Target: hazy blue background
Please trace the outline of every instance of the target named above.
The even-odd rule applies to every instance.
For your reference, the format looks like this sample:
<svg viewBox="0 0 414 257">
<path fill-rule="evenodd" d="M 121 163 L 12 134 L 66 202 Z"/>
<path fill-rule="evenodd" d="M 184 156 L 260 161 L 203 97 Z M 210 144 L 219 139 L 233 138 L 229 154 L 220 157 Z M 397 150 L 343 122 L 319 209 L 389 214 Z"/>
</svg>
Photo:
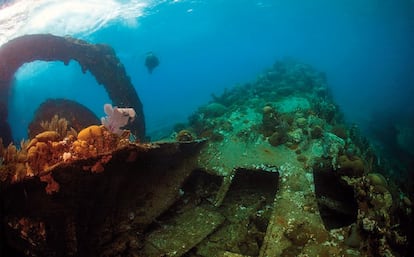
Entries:
<svg viewBox="0 0 414 257">
<path fill-rule="evenodd" d="M 288 56 L 310 64 L 317 69 L 325 72 L 337 102 L 345 113 L 349 122 L 358 124 L 364 128 L 390 121 L 373 114 L 404 113 L 405 120 L 413 117 L 414 77 L 414 5 L 412 1 L 399 0 L 265 0 L 261 1 L 245 0 L 221 0 L 183 1 L 109 1 L 107 3 L 120 5 L 135 2 L 135 7 L 128 7 L 129 15 L 126 19 L 115 15 L 91 27 L 89 31 L 81 30 L 82 24 L 64 26 L 66 21 L 75 22 L 66 16 L 38 27 L 33 26 L 39 23 L 26 23 L 29 32 L 50 32 L 64 35 L 68 33 L 92 42 L 109 44 L 115 49 L 126 68 L 144 105 L 148 134 L 168 127 L 177 122 L 186 121 L 188 115 L 198 107 L 211 99 L 211 93 L 220 94 L 224 88 L 254 80 L 258 74 L 279 59 Z M 103 88 L 99 86 L 90 74 L 82 74 L 76 62 L 67 67 L 60 63 L 32 63 L 19 70 L 10 105 L 10 118 L 16 139 L 25 136 L 27 126 L 36 107 L 48 97 L 64 97 L 76 100 L 90 108 L 99 116 L 103 116 L 103 104 L 109 101 Z M 147 51 L 153 51 L 159 56 L 160 65 L 150 76 L 143 65 Z M 82 8 L 82 3 L 90 3 L 86 7 L 104 6 L 107 1 L 80 1 L 76 8 Z M 59 8 L 59 2 L 48 0 L 54 3 L 53 8 Z M 141 3 L 148 4 L 134 10 Z"/>
</svg>

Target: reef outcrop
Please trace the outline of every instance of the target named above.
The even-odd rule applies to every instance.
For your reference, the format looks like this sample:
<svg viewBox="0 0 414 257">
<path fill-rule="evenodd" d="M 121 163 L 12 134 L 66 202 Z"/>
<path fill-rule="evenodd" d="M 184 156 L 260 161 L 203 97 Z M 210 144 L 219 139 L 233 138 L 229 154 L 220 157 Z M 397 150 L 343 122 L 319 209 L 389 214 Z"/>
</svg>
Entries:
<svg viewBox="0 0 414 257">
<path fill-rule="evenodd" d="M 12 84 L 13 76 L 20 66 L 26 63 L 38 60 L 47 61 L 61 61 L 66 65 L 72 60 L 77 61 L 80 65 L 83 73 L 89 71 L 96 79 L 98 83 L 104 86 L 114 106 L 133 108 L 136 112 L 136 119 L 130 124 L 128 128 L 137 138 L 142 139 L 145 137 L 145 122 L 142 104 L 127 74 L 123 65 L 117 57 L 114 51 L 110 46 L 102 44 L 91 44 L 83 40 L 76 39 L 71 37 L 62 37 L 49 34 L 35 34 L 33 35 L 25 35 L 11 40 L 0 47 L 0 103 L 7 107 L 9 91 Z"/>
</svg>

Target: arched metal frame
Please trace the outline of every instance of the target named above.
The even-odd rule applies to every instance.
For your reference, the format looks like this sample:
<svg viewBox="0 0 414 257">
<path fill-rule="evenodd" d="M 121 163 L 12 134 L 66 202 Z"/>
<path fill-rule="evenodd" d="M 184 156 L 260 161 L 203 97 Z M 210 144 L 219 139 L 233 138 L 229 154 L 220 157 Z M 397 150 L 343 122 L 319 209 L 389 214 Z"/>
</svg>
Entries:
<svg viewBox="0 0 414 257">
<path fill-rule="evenodd" d="M 90 71 L 99 84 L 103 85 L 109 96 L 114 106 L 123 107 L 131 107 L 135 109 L 136 116 L 133 122 L 127 127 L 138 139 L 143 140 L 145 137 L 145 122 L 142 104 L 135 89 L 132 84 L 129 77 L 126 73 L 124 66 L 117 57 L 114 50 L 110 46 L 102 44 L 91 44 L 83 40 L 76 39 L 71 37 L 61 37 L 48 34 L 35 34 L 33 35 L 25 35 L 11 40 L 3 45 L 0 49 L 0 102 L 7 106 L 9 91 L 12 84 L 13 76 L 20 66 L 26 63 L 38 60 L 47 61 L 61 61 L 66 65 L 72 60 L 77 61 L 80 65 L 83 73 Z"/>
</svg>

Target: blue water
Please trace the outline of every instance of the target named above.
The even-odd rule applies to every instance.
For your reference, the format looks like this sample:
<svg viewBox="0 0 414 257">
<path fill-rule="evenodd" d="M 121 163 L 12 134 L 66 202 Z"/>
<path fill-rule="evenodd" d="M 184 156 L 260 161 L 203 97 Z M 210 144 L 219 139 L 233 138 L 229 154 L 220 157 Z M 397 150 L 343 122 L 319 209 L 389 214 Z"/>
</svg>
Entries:
<svg viewBox="0 0 414 257">
<path fill-rule="evenodd" d="M 63 26 L 70 21 L 67 17 L 53 20 L 59 24 L 41 24 L 38 20 L 31 22 L 29 16 L 25 18 L 29 21 L 20 30 L 28 33 L 49 32 L 63 35 L 68 34 L 96 43 L 106 43 L 114 48 L 125 67 L 144 105 L 148 135 L 167 129 L 177 122 L 182 122 L 201 105 L 211 100 L 211 93 L 220 94 L 226 88 L 254 80 L 257 75 L 279 59 L 288 56 L 309 64 L 326 74 L 335 99 L 344 113 L 348 122 L 357 124 L 367 131 L 374 124 L 380 125 L 390 121 L 377 114 L 400 114 L 402 120 L 414 120 L 414 106 L 412 102 L 414 95 L 414 1 L 362 0 L 291 0 L 287 1 L 269 0 L 258 1 L 248 0 L 183 0 L 179 1 L 137 1 L 148 4 L 140 14 L 127 20 L 117 17 L 103 21 L 92 29 L 82 29 L 82 24 Z M 103 105 L 109 101 L 104 90 L 89 73 L 83 75 L 77 62 L 65 67 L 62 63 L 35 62 L 22 67 L 16 75 L 16 82 L 10 97 L 9 118 L 16 142 L 26 136 L 27 126 L 39 104 L 49 97 L 63 97 L 75 100 L 85 105 L 99 116 L 104 116 Z M 156 52 L 161 64 L 149 75 L 144 65 L 145 54 L 149 51 Z M 0 39 L 12 39 L 13 35 L 0 34 Z M 80 1 L 80 3 L 87 3 L 97 4 L 97 1 Z M 99 1 L 99 5 L 115 1 Z M 118 5 L 134 1 L 118 1 Z M 0 12 L 4 13 L 10 7 L 4 7 Z M 55 1 L 53 8 L 59 8 Z"/>
</svg>

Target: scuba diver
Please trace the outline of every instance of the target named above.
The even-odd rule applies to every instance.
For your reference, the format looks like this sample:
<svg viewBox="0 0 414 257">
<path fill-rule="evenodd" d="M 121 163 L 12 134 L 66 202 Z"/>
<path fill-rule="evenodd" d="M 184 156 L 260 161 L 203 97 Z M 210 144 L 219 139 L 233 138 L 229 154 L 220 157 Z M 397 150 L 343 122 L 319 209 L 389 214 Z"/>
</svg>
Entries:
<svg viewBox="0 0 414 257">
<path fill-rule="evenodd" d="M 145 60 L 145 65 L 147 68 L 149 73 L 152 74 L 153 69 L 157 67 L 159 64 L 159 60 L 157 56 L 152 52 L 151 51 L 147 53 Z"/>
</svg>

